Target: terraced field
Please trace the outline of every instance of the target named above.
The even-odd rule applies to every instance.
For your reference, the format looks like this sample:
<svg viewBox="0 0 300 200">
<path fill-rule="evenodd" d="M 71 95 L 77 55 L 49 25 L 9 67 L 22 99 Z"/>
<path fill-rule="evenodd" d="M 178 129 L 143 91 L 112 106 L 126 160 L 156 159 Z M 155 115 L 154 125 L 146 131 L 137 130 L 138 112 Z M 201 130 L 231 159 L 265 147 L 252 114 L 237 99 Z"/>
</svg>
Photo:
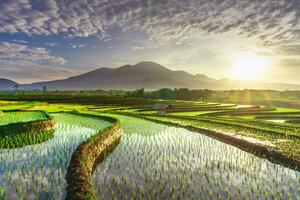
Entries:
<svg viewBox="0 0 300 200">
<path fill-rule="evenodd" d="M 6 112 L 6 111 L 1 113 L 0 120 L 0 149 L 14 148 L 18 148 L 43 142 L 53 137 L 54 133 L 53 127 L 55 122 L 53 120 L 51 116 L 46 113 L 42 111 L 12 111 Z"/>
<path fill-rule="evenodd" d="M 5 149 L 0 151 L 0 175 L 1 195 L 0 199 L 63 199 L 66 194 L 65 190 L 66 184 L 65 177 L 67 168 L 73 152 L 79 144 L 86 140 L 98 131 L 107 127 L 111 123 L 95 118 L 89 118 L 72 114 L 61 113 L 61 114 L 52 114 L 56 123 L 54 137 L 51 139 L 43 143 L 10 150 Z"/>
<path fill-rule="evenodd" d="M 300 110 L 259 106 L 179 101 L 161 101 L 150 104 L 102 105 L 87 102 L 83 104 L 32 102 L 10 102 L 0 101 L 0 110 L 4 110 L 4 115 L 0 115 L 0 127 L 10 125 L 14 123 L 29 123 L 50 118 L 56 122 L 53 137 L 38 144 L 28 145 L 23 147 L 0 150 L 0 199 L 64 199 L 66 195 L 67 182 L 66 177 L 71 158 L 83 144 L 88 144 L 96 139 L 101 130 L 111 126 L 112 122 L 106 118 L 99 117 L 104 115 L 119 119 L 124 132 L 118 146 L 106 157 L 101 157 L 99 165 L 94 167 L 89 156 L 93 155 L 94 148 L 99 152 L 100 146 L 86 145 L 92 149 L 77 160 L 83 165 L 87 164 L 94 169 L 83 173 L 88 177 L 93 174 L 93 184 L 81 182 L 92 188 L 92 192 L 83 198 L 92 197 L 94 192 L 98 199 L 297 199 L 300 195 L 300 175 L 299 171 L 300 155 L 300 126 L 297 121 Z M 156 104 L 167 104 L 172 106 L 166 110 L 156 109 Z M 286 121 L 279 122 L 271 121 L 274 117 L 278 120 L 287 116 L 294 116 Z M 71 174 L 69 180 L 85 180 L 80 177 L 73 179 Z M 77 183 L 73 181 L 74 189 Z"/>
<path fill-rule="evenodd" d="M 164 123 L 170 123 L 174 125 L 178 125 L 193 128 L 197 128 L 213 130 L 223 134 L 224 135 L 240 139 L 266 147 L 270 152 L 274 150 L 276 154 L 280 154 L 296 163 L 296 167 L 300 169 L 300 124 L 298 124 L 300 120 L 300 109 L 265 107 L 267 106 L 241 105 L 210 103 L 184 102 L 179 102 L 167 102 L 167 104 L 172 103 L 172 108 L 164 110 L 163 111 L 148 107 L 147 109 L 143 108 L 139 109 L 113 110 L 115 112 L 137 116 L 157 120 Z"/>
<path fill-rule="evenodd" d="M 231 146 L 220 142 L 203 135 L 183 129 L 171 127 L 131 117 L 114 115 L 116 117 L 120 119 L 124 132 L 120 145 L 116 149 L 103 163 L 99 165 L 93 176 L 94 187 L 100 199 L 219 199 L 297 199 L 300 195 L 300 173 L 296 171 L 277 165 Z"/>
<path fill-rule="evenodd" d="M 4 112 L 0 117 L 0 126 L 5 125 L 12 123 L 16 123 L 25 122 L 34 121 L 46 119 L 49 117 L 43 112 L 34 112 L 22 111 L 16 112 L 12 111 L 10 112 Z"/>
</svg>

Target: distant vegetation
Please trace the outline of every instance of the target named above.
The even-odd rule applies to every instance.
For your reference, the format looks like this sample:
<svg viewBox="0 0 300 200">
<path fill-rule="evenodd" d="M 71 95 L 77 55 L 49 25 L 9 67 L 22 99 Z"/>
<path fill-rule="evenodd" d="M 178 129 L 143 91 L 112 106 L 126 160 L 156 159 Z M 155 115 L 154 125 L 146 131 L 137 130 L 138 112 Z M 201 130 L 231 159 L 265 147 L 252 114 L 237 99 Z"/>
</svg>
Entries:
<svg viewBox="0 0 300 200">
<path fill-rule="evenodd" d="M 296 107 L 300 108 L 300 91 L 285 91 L 263 90 L 247 90 L 249 89 L 241 90 L 226 90 L 222 91 L 214 90 L 190 90 L 186 88 L 173 89 L 167 88 L 163 88 L 155 91 L 145 91 L 144 89 L 140 89 L 133 91 L 126 92 L 125 97 L 134 98 L 151 98 L 155 99 L 176 100 L 204 101 L 220 102 L 233 103 L 257 105 L 278 106 L 292 107 Z"/>
<path fill-rule="evenodd" d="M 125 100 L 135 98 L 141 105 L 143 102 L 147 103 L 150 99 L 157 100 L 155 99 L 172 100 L 203 101 L 212 102 L 234 103 L 239 104 L 264 105 L 267 106 L 275 106 L 293 108 L 300 108 L 300 91 L 289 91 L 261 90 L 250 90 L 246 89 L 242 90 L 192 90 L 185 88 L 176 88 L 178 89 L 164 88 L 153 91 L 144 90 L 143 88 L 131 91 L 117 90 L 98 90 L 76 91 L 48 91 L 44 87 L 44 90 L 26 91 L 18 91 L 18 93 L 10 91 L 0 91 L 0 98 L 4 100 L 17 100 L 40 101 L 38 100 L 53 102 L 93 102 L 117 104 L 126 104 L 129 100 Z M 133 103 L 133 100 L 129 101 Z"/>
<path fill-rule="evenodd" d="M 130 98 L 147 98 L 154 99 L 175 100 L 185 100 L 196 101 L 194 100 L 201 101 L 207 101 L 212 97 L 213 91 L 209 90 L 190 90 L 186 88 L 173 89 L 167 88 L 163 88 L 159 90 L 155 91 L 149 91 L 145 92 L 144 88 L 133 91 L 126 92 L 125 97 Z"/>
</svg>

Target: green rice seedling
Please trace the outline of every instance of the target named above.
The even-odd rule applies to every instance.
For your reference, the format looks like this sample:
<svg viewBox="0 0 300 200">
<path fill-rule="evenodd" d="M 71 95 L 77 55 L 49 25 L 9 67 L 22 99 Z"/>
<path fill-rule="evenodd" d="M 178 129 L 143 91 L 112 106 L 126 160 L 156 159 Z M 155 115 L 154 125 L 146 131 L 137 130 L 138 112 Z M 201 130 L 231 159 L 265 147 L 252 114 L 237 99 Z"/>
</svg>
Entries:
<svg viewBox="0 0 300 200">
<path fill-rule="evenodd" d="M 117 148 L 96 169 L 93 176 L 93 185 L 100 199 L 110 199 L 111 197 L 108 186 L 113 184 L 112 175 L 119 180 L 129 180 L 127 181 L 119 181 L 118 188 L 122 190 L 115 194 L 115 198 L 120 199 L 134 199 L 134 191 L 139 198 L 166 199 L 178 198 L 183 199 L 219 199 L 255 199 L 258 194 L 261 198 L 275 196 L 275 198 L 280 198 L 280 191 L 284 191 L 283 198 L 287 198 L 288 194 L 292 199 L 296 199 L 300 194 L 298 189 L 300 186 L 299 178 L 300 172 L 275 164 L 251 154 L 198 133 L 192 132 L 185 129 L 171 127 L 132 117 L 116 115 L 111 115 L 120 119 L 124 132 L 121 142 Z M 273 195 L 267 191 L 274 191 Z M 110 189 L 118 189 L 113 187 Z"/>
<path fill-rule="evenodd" d="M 38 111 L 13 111 L 3 112 L 1 111 L 2 114 L 0 116 L 0 126 L 12 123 L 25 122 L 34 121 L 38 120 L 47 119 L 48 117 L 46 113 Z"/>
<path fill-rule="evenodd" d="M 65 190 L 66 184 L 65 177 L 67 168 L 73 152 L 79 144 L 86 140 L 94 134 L 110 125 L 110 122 L 104 121 L 100 118 L 90 117 L 64 113 L 60 114 L 54 114 L 53 116 L 56 123 L 54 137 L 51 139 L 43 143 L 16 149 L 4 149 L 0 150 L 0 175 L 1 185 L 5 185 L 6 194 L 8 199 L 17 199 L 21 198 L 30 199 L 46 199 L 50 197 L 54 199 L 63 199 L 65 195 Z"/>
<path fill-rule="evenodd" d="M 1 185 L 0 190 L 0 198 L 2 199 L 6 199 L 7 198 L 6 191 Z"/>
</svg>

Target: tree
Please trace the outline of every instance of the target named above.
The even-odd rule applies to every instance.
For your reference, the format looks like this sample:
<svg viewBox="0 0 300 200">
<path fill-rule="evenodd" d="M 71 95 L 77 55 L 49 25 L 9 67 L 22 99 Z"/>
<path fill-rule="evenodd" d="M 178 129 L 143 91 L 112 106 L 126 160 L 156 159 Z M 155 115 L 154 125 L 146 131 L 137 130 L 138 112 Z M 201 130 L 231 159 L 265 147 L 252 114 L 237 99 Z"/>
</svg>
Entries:
<svg viewBox="0 0 300 200">
<path fill-rule="evenodd" d="M 17 94 L 19 86 L 20 85 L 15 84 L 17 85 L 14 85 L 15 91 Z"/>
<path fill-rule="evenodd" d="M 140 88 L 142 89 L 138 89 L 134 91 L 127 92 L 125 93 L 125 97 L 132 98 L 142 98 L 146 95 L 145 94 L 144 88 Z"/>
<path fill-rule="evenodd" d="M 174 97 L 174 91 L 172 89 L 168 88 L 163 88 L 157 91 L 158 95 L 158 98 L 165 99 L 173 99 Z"/>
<path fill-rule="evenodd" d="M 142 89 L 138 89 L 136 92 L 136 97 L 142 98 L 143 96 L 144 98 L 145 93 L 144 88 L 140 88 Z"/>
<path fill-rule="evenodd" d="M 203 99 L 204 101 L 208 101 L 209 98 L 212 97 L 212 91 L 207 89 L 205 89 L 204 92 Z"/>
<path fill-rule="evenodd" d="M 47 86 L 43 86 L 43 93 L 45 94 L 47 91 Z"/>
<path fill-rule="evenodd" d="M 188 88 L 178 88 L 180 89 L 176 89 L 174 90 L 175 94 L 175 98 L 181 100 L 189 100 L 190 98 L 190 93 Z"/>
</svg>

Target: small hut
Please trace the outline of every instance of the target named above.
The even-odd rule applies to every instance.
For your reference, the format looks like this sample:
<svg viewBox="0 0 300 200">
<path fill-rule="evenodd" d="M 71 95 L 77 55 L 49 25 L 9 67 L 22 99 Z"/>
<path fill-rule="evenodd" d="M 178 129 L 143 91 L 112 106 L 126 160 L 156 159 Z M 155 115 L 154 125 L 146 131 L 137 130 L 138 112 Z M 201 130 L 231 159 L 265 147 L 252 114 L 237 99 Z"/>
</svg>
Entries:
<svg viewBox="0 0 300 200">
<path fill-rule="evenodd" d="M 153 108 L 153 109 L 157 111 L 157 114 L 165 114 L 168 110 L 175 109 L 173 108 L 175 107 L 170 104 L 155 104 Z"/>
</svg>

